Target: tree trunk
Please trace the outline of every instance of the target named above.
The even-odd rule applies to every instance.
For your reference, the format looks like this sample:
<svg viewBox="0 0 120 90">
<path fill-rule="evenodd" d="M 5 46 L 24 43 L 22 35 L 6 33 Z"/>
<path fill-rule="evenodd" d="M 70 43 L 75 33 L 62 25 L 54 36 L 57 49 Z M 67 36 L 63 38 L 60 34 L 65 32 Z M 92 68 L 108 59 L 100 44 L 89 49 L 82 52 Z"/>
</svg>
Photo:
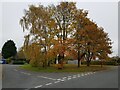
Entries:
<svg viewBox="0 0 120 90">
<path fill-rule="evenodd" d="M 78 69 L 80 66 L 80 51 L 78 51 Z"/>
<path fill-rule="evenodd" d="M 90 60 L 87 60 L 87 65 L 89 68 L 90 64 Z"/>
<path fill-rule="evenodd" d="M 45 66 L 43 61 L 42 67 L 44 68 Z"/>
<path fill-rule="evenodd" d="M 80 60 L 78 60 L 78 69 L 80 66 Z"/>
<path fill-rule="evenodd" d="M 50 67 L 51 61 L 48 61 L 48 67 Z"/>
<path fill-rule="evenodd" d="M 61 65 L 62 70 L 63 69 L 63 65 L 64 59 L 64 53 L 62 53 Z"/>
<path fill-rule="evenodd" d="M 103 61 L 101 61 L 101 69 L 103 66 Z"/>
</svg>

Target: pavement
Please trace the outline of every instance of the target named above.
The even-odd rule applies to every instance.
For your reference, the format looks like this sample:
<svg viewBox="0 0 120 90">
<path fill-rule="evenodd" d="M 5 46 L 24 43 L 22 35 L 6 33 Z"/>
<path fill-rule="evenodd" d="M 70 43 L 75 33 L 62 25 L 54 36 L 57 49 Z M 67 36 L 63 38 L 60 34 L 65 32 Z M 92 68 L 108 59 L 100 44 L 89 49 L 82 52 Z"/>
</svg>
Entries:
<svg viewBox="0 0 120 90">
<path fill-rule="evenodd" d="M 32 88 L 118 88 L 118 67 L 114 67 L 110 70 L 107 70 L 95 72 L 75 73 L 48 73 L 34 72 L 23 70 L 20 69 L 18 65 L 3 65 L 3 76 L 2 87 L 5 88 L 28 88 L 25 90 L 30 90 Z"/>
</svg>

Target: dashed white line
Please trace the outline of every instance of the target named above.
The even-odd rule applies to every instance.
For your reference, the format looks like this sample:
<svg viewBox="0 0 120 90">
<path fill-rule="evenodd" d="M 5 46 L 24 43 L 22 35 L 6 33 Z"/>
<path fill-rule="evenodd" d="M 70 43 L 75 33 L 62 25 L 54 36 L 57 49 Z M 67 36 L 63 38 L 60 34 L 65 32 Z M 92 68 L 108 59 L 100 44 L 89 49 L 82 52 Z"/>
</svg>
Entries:
<svg viewBox="0 0 120 90">
<path fill-rule="evenodd" d="M 44 85 L 38 85 L 40 86 L 36 86 L 35 88 L 39 88 L 43 86 Z"/>
<path fill-rule="evenodd" d="M 63 81 L 69 80 L 73 78 L 81 77 L 82 76 L 89 75 L 97 72 L 87 72 L 89 73 L 84 73 L 71 76 L 64 77 L 61 79 L 55 79 L 47 77 L 41 76 L 37 76 L 40 77 L 48 79 L 55 80 L 56 80 L 58 81 L 55 81 L 54 84 L 57 83 L 61 82 L 61 81 L 65 82 Z M 40 86 L 36 86 L 35 88 L 39 88 L 43 86 L 44 85 L 38 85 Z M 50 85 L 54 83 L 47 83 L 48 84 L 44 84 L 48 86 L 49 85 Z M 21 72 L 21 73 L 28 74 L 30 73 Z"/>
<path fill-rule="evenodd" d="M 71 78 L 68 78 L 69 81 Z"/>
<path fill-rule="evenodd" d="M 26 73 L 28 75 L 32 75 L 30 73 Z"/>
<path fill-rule="evenodd" d="M 42 76 L 36 76 L 39 77 L 52 80 L 57 80 L 52 78 Z"/>
<path fill-rule="evenodd" d="M 73 76 L 68 76 L 68 78 L 71 78 Z"/>
<path fill-rule="evenodd" d="M 53 82 L 55 83 L 59 83 L 61 81 L 55 81 L 57 82 Z"/>
<path fill-rule="evenodd" d="M 87 73 L 83 75 L 89 75 Z"/>
<path fill-rule="evenodd" d="M 32 75 L 30 73 L 20 72 L 23 74 L 28 75 Z"/>
<path fill-rule="evenodd" d="M 48 84 L 44 84 L 47 85 L 51 85 L 53 83 L 46 83 Z"/>
<path fill-rule="evenodd" d="M 63 77 L 63 79 L 64 79 L 68 77 Z"/>
<path fill-rule="evenodd" d="M 81 76 L 84 76 L 84 74 L 81 74 Z"/>
<path fill-rule="evenodd" d="M 14 69 L 14 71 L 19 71 L 16 69 Z"/>
<path fill-rule="evenodd" d="M 79 73 L 78 76 L 79 77 L 80 77 Z"/>
<path fill-rule="evenodd" d="M 93 72 L 90 73 L 93 74 Z"/>
<path fill-rule="evenodd" d="M 60 80 L 62 79 L 58 79 L 56 80 Z"/>
<path fill-rule="evenodd" d="M 23 74 L 27 74 L 25 72 L 21 72 Z"/>
<path fill-rule="evenodd" d="M 64 79 L 60 81 L 66 81 Z"/>
<path fill-rule="evenodd" d="M 73 76 L 73 78 L 76 78 L 76 76 Z"/>
<path fill-rule="evenodd" d="M 73 77 L 76 77 L 76 75 L 73 75 Z"/>
<path fill-rule="evenodd" d="M 79 75 L 78 77 L 80 77 Z"/>
<path fill-rule="evenodd" d="M 85 73 L 88 74 L 89 74 L 89 72 Z"/>
</svg>

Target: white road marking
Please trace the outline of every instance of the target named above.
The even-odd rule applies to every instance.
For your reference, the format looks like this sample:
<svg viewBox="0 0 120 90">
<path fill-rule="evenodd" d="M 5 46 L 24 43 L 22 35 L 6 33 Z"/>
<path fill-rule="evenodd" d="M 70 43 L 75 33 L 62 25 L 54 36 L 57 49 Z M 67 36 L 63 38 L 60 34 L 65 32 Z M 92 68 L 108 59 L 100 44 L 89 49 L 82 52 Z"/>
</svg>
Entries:
<svg viewBox="0 0 120 90">
<path fill-rule="evenodd" d="M 76 77 L 76 75 L 73 75 L 73 77 Z"/>
<path fill-rule="evenodd" d="M 83 75 L 89 75 L 87 73 Z"/>
<path fill-rule="evenodd" d="M 46 83 L 48 84 L 44 84 L 47 85 L 51 85 L 53 83 Z"/>
<path fill-rule="evenodd" d="M 68 77 L 63 77 L 63 79 L 64 79 Z"/>
<path fill-rule="evenodd" d="M 14 71 L 19 71 L 16 69 L 14 69 Z"/>
<path fill-rule="evenodd" d="M 76 78 L 76 76 L 73 76 L 73 78 Z"/>
<path fill-rule="evenodd" d="M 30 73 L 26 73 L 28 75 L 32 75 Z"/>
<path fill-rule="evenodd" d="M 65 78 L 61 80 L 66 80 L 68 78 Z"/>
<path fill-rule="evenodd" d="M 80 74 L 78 74 L 78 77 L 80 77 Z"/>
<path fill-rule="evenodd" d="M 55 83 L 59 83 L 61 81 L 55 81 L 57 82 L 53 82 Z"/>
<path fill-rule="evenodd" d="M 87 74 L 89 75 L 89 71 Z"/>
<path fill-rule="evenodd" d="M 80 77 L 80 75 L 77 76 Z"/>
<path fill-rule="evenodd" d="M 40 86 L 36 86 L 35 88 L 39 88 L 43 86 L 44 85 L 38 85 Z"/>
<path fill-rule="evenodd" d="M 58 79 L 56 80 L 60 80 L 62 79 Z"/>
<path fill-rule="evenodd" d="M 71 78 L 73 76 L 68 76 L 68 78 Z"/>
<path fill-rule="evenodd" d="M 60 81 L 66 81 L 64 79 Z"/>
<path fill-rule="evenodd" d="M 90 73 L 93 74 L 93 72 Z"/>
<path fill-rule="evenodd" d="M 37 76 L 39 77 L 53 80 L 59 80 L 54 82 L 54 83 L 58 83 L 62 81 L 64 82 L 65 81 L 67 80 L 65 79 L 69 80 L 73 78 L 81 77 L 82 76 L 89 75 L 97 72 L 87 72 L 89 73 L 84 73 L 71 76 L 64 77 L 61 79 L 55 79 L 47 77 L 41 76 Z M 43 86 L 44 85 L 38 85 L 40 86 L 36 86 L 35 88 L 39 88 Z M 44 84 L 47 85 L 51 85 L 53 83 L 46 83 L 48 84 Z M 29 73 L 21 72 L 22 73 L 30 75 L 29 74 Z"/>
<path fill-rule="evenodd" d="M 25 72 L 21 72 L 23 74 L 27 74 Z"/>
<path fill-rule="evenodd" d="M 68 78 L 69 81 L 71 78 Z"/>
<path fill-rule="evenodd" d="M 84 74 L 81 74 L 81 76 L 84 76 Z"/>
<path fill-rule="evenodd" d="M 30 73 L 20 72 L 23 74 L 28 75 L 32 75 Z"/>
<path fill-rule="evenodd" d="M 52 78 L 42 76 L 36 76 L 39 77 L 52 80 L 57 80 Z"/>
</svg>

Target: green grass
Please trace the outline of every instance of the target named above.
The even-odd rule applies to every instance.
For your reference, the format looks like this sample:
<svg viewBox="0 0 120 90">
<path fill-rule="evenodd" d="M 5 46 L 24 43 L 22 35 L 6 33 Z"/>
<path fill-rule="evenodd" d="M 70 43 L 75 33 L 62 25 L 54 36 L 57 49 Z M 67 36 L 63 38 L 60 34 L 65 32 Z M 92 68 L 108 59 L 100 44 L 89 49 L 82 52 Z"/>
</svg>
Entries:
<svg viewBox="0 0 120 90">
<path fill-rule="evenodd" d="M 64 65 L 64 68 L 62 69 L 58 69 L 56 65 L 54 65 L 50 67 L 45 68 L 41 67 L 32 67 L 32 66 L 28 64 L 26 65 L 20 66 L 21 69 L 32 71 L 37 72 L 68 72 L 66 73 L 71 72 L 85 72 L 94 71 L 98 71 L 110 69 L 110 67 L 105 66 L 101 67 L 100 65 L 92 65 L 89 67 L 88 67 L 84 65 L 83 65 L 79 68 L 78 69 L 77 65 L 69 64 Z"/>
</svg>

